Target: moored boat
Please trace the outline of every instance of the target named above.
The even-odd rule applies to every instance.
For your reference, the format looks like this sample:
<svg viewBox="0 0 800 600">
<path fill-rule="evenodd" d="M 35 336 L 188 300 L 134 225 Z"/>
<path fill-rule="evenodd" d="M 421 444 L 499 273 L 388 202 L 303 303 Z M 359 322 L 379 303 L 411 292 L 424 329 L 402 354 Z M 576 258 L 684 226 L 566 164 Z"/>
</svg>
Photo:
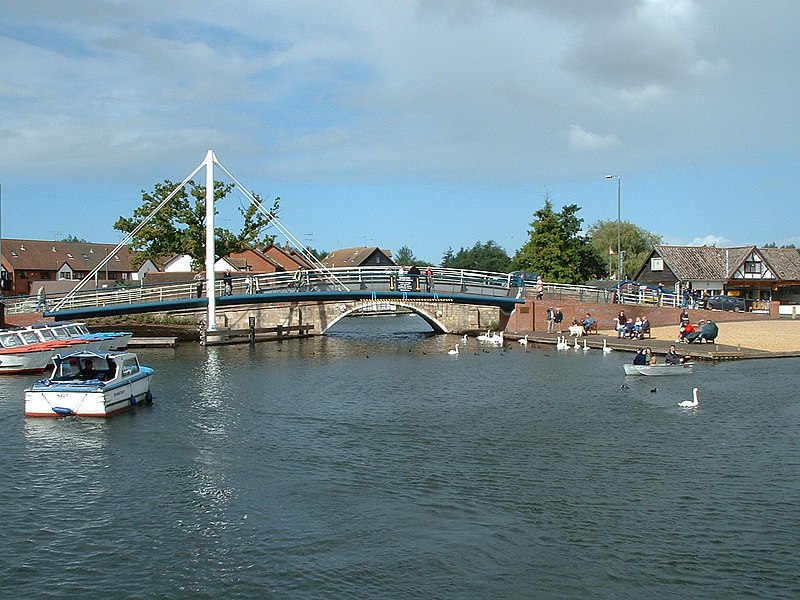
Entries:
<svg viewBox="0 0 800 600">
<path fill-rule="evenodd" d="M 666 376 L 692 374 L 694 362 L 684 362 L 677 364 L 656 364 L 644 365 L 624 364 L 623 366 L 626 375 L 635 376 L 641 375 L 648 376 Z"/>
<path fill-rule="evenodd" d="M 52 356 L 53 368 L 50 378 L 37 381 L 25 390 L 25 416 L 36 417 L 84 416 L 95 417 L 109 417 L 143 402 L 152 400 L 150 384 L 154 369 L 140 365 L 136 354 L 129 352 L 100 352 L 82 351 Z"/>
</svg>

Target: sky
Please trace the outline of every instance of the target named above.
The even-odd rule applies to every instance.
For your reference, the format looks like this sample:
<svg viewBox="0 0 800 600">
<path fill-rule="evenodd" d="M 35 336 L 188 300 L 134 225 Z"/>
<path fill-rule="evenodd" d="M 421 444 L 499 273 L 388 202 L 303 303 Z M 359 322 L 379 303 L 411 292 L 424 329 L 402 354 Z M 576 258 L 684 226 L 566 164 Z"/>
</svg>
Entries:
<svg viewBox="0 0 800 600">
<path fill-rule="evenodd" d="M 376 245 L 394 252 L 407 245 L 417 258 L 438 264 L 446 251 L 493 240 L 512 256 L 527 240 L 533 215 L 549 196 L 555 209 L 576 203 L 585 228 L 601 220 L 616 221 L 619 183 L 621 219 L 662 237 L 663 243 L 729 246 L 800 243 L 797 191 L 800 187 L 800 2 L 733 0 L 492 0 L 182 1 L 0 0 L 0 141 L 1 231 L 3 238 L 57 239 L 72 236 L 103 244 L 122 240 L 113 222 L 132 213 L 158 181 L 181 181 L 203 161 L 208 150 L 249 190 L 266 199 L 281 198 L 280 222 L 301 241 L 319 250 Z M 246 197 L 237 191 L 222 202 L 218 224 L 236 230 Z"/>
</svg>

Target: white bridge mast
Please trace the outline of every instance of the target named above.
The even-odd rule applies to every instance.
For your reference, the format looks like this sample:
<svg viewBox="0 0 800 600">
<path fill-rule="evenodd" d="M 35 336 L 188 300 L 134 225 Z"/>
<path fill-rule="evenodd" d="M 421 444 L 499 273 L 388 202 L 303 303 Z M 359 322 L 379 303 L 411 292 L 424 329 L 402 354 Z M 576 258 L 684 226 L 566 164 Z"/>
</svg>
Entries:
<svg viewBox="0 0 800 600">
<path fill-rule="evenodd" d="M 208 150 L 204 163 L 206 171 L 206 257 L 205 261 L 207 308 L 206 331 L 216 331 L 216 317 L 215 313 L 216 307 L 215 282 L 215 263 L 214 206 L 214 173 L 213 166 L 216 159 L 212 150 Z"/>
</svg>

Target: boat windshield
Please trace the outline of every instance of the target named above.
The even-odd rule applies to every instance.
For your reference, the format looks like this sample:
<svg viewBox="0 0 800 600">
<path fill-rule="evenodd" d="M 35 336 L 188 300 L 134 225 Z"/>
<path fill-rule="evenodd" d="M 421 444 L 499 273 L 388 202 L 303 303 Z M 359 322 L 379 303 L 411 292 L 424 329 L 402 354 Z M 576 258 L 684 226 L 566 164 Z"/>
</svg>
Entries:
<svg viewBox="0 0 800 600">
<path fill-rule="evenodd" d="M 24 345 L 22 339 L 16 334 L 5 334 L 0 336 L 0 345 L 5 348 L 13 348 L 18 347 Z"/>
<path fill-rule="evenodd" d="M 56 337 L 50 329 L 46 328 L 37 329 L 38 335 L 45 341 L 52 341 L 56 339 Z"/>
<path fill-rule="evenodd" d="M 31 344 L 39 343 L 40 341 L 39 337 L 35 333 L 31 331 L 21 331 L 20 334 L 26 343 Z"/>
<path fill-rule="evenodd" d="M 51 380 L 56 381 L 87 380 L 98 379 L 102 381 L 106 381 L 111 379 L 115 376 L 116 370 L 116 365 L 112 362 L 98 356 L 79 357 L 73 356 L 60 361 L 55 365 Z"/>
</svg>

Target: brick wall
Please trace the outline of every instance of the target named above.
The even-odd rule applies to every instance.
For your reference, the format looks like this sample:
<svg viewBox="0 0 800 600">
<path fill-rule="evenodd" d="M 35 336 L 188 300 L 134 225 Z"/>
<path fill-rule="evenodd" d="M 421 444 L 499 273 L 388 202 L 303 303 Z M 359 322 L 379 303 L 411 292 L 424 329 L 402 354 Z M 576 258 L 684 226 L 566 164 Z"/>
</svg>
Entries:
<svg viewBox="0 0 800 600">
<path fill-rule="evenodd" d="M 620 310 L 624 310 L 627 317 L 635 319 L 646 315 L 653 327 L 665 325 L 677 325 L 682 309 L 649 305 L 618 304 L 581 302 L 577 299 L 560 299 L 555 302 L 547 299 L 547 293 L 544 299 L 539 301 L 529 298 L 524 305 L 519 305 L 510 317 L 506 329 L 508 333 L 521 334 L 535 332 L 546 332 L 547 328 L 546 314 L 548 307 L 560 308 L 564 315 L 563 331 L 576 317 L 580 322 L 588 311 L 597 322 L 600 330 L 614 329 L 614 319 Z M 711 319 L 717 322 L 759 320 L 778 318 L 777 302 L 772 304 L 770 314 L 736 313 L 728 311 L 688 310 L 693 323 L 703 319 Z"/>
</svg>

